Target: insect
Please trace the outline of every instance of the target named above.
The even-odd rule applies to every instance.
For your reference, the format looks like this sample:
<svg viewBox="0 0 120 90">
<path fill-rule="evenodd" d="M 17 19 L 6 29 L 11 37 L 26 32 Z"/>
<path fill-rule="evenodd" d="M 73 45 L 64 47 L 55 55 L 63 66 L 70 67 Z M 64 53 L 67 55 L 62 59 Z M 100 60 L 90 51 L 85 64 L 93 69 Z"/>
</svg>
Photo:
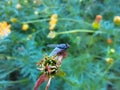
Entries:
<svg viewBox="0 0 120 90">
<path fill-rule="evenodd" d="M 34 90 L 38 90 L 38 88 L 44 81 L 48 80 L 48 82 L 46 86 L 45 90 L 49 90 L 48 89 L 50 85 L 50 83 L 53 77 L 59 72 L 59 68 L 61 67 L 62 60 L 66 57 L 67 53 L 66 50 L 70 47 L 69 44 L 59 44 L 57 45 L 56 46 L 54 50 L 53 48 L 53 51 L 48 55 L 50 56 L 45 56 L 41 61 L 37 63 L 37 66 L 39 66 L 38 69 L 41 70 L 42 74 L 38 79 L 36 82 L 35 87 L 34 85 Z"/>
</svg>

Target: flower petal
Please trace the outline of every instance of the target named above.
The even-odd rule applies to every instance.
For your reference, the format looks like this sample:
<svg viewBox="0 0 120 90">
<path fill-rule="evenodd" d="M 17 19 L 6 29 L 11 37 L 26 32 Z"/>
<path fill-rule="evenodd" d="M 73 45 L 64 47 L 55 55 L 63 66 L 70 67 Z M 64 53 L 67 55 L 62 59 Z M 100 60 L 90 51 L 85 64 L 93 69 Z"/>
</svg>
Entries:
<svg viewBox="0 0 120 90">
<path fill-rule="evenodd" d="M 38 90 L 38 88 L 47 78 L 48 77 L 44 74 L 42 74 L 38 79 L 36 83 L 35 82 L 34 90 Z"/>
</svg>

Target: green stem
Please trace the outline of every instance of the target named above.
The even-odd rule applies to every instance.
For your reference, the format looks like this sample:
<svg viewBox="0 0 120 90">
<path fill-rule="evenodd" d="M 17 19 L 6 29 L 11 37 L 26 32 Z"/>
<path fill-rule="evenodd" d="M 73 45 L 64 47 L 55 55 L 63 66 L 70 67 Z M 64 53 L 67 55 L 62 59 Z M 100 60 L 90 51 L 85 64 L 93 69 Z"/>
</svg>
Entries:
<svg viewBox="0 0 120 90">
<path fill-rule="evenodd" d="M 94 39 L 94 35 L 93 34 L 90 38 L 90 40 L 88 44 L 88 48 L 89 47 L 93 44 Z"/>
<path fill-rule="evenodd" d="M 1 81 L 0 84 L 7 84 L 5 83 L 12 84 L 21 83 L 28 82 L 30 80 L 27 78 L 25 79 L 24 79 L 16 81 Z"/>
<path fill-rule="evenodd" d="M 39 20 L 34 20 L 23 22 L 20 23 L 33 23 L 46 21 L 51 20 L 49 19 L 41 19 Z"/>
<path fill-rule="evenodd" d="M 110 64 L 106 70 L 105 69 L 105 73 L 106 73 L 110 70 L 113 65 L 114 64 Z"/>
<path fill-rule="evenodd" d="M 71 33 L 84 32 L 88 32 L 86 33 L 91 32 L 96 32 L 92 30 L 87 30 L 81 29 L 83 30 L 77 29 L 79 30 L 73 30 L 69 31 L 59 32 L 56 34 L 66 34 Z"/>
<path fill-rule="evenodd" d="M 79 20 L 74 19 L 70 18 L 60 18 L 57 20 L 64 21 L 71 21 L 79 23 L 83 23 L 83 24 L 91 26 L 92 25 L 88 23 L 83 21 L 82 22 Z M 50 19 L 49 17 L 48 19 L 44 19 L 34 20 L 23 22 L 20 23 L 34 23 L 38 22 L 49 21 Z"/>
</svg>

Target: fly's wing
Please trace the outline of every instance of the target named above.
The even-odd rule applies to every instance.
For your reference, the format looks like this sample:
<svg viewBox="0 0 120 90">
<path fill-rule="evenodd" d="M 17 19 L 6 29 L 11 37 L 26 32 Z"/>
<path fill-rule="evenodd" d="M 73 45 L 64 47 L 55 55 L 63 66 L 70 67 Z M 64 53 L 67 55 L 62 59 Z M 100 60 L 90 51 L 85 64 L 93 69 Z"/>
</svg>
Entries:
<svg viewBox="0 0 120 90">
<path fill-rule="evenodd" d="M 63 51 L 64 50 L 57 47 L 50 53 L 49 57 L 50 56 L 53 56 L 58 54 L 58 53 Z"/>
<path fill-rule="evenodd" d="M 58 46 L 60 44 L 48 44 L 47 47 L 54 48 Z"/>
</svg>

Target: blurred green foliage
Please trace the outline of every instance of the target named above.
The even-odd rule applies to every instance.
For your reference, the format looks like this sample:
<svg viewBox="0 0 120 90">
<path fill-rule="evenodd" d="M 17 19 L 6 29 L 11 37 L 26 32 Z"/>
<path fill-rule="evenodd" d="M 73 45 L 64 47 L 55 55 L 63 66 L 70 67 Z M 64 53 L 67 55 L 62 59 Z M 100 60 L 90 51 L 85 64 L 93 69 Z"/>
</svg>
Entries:
<svg viewBox="0 0 120 90">
<path fill-rule="evenodd" d="M 49 54 L 53 49 L 46 46 L 50 44 L 69 43 L 71 48 L 67 51 L 68 55 L 63 62 L 61 68 L 67 75 L 56 77 L 52 80 L 51 85 L 49 90 L 108 90 L 120 90 L 120 58 L 119 60 L 120 54 L 120 27 L 114 25 L 113 20 L 114 16 L 120 15 L 120 0 L 0 0 L 0 22 L 5 21 L 11 24 L 11 34 L 5 38 L 0 40 L 0 90 L 33 90 L 34 85 L 40 73 L 36 68 L 36 62 L 43 58 L 44 54 Z M 58 21 L 54 30 L 57 34 L 58 33 L 62 32 L 62 34 L 58 34 L 55 38 L 52 39 L 47 37 L 49 30 L 49 24 L 50 16 L 55 13 L 58 15 Z M 100 24 L 100 29 L 96 30 L 91 26 L 94 21 L 97 14 L 101 14 L 103 18 Z M 22 26 L 25 22 L 29 25 L 29 29 L 25 31 L 22 30 Z M 40 90 L 44 90 L 46 83 L 45 83 L 40 86 Z M 109 38 L 113 41 L 110 45 L 107 41 Z M 12 18 L 16 18 L 17 22 L 10 21 Z M 105 60 L 112 57 L 111 63 Z M 78 30 L 80 32 L 72 32 L 70 31 Z M 88 32 L 83 31 L 88 30 Z M 89 31 L 94 31 L 90 33 Z M 69 32 L 71 33 L 64 33 Z"/>
</svg>

